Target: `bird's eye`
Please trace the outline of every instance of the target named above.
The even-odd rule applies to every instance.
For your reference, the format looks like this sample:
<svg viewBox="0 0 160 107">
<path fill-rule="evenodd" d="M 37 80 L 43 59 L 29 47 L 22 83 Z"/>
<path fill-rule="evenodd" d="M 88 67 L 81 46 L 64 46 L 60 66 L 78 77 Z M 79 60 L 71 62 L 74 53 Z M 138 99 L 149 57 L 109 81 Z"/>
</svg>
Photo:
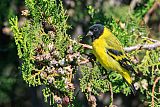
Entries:
<svg viewBox="0 0 160 107">
<path fill-rule="evenodd" d="M 94 28 L 94 31 L 98 31 L 98 28 Z"/>
</svg>

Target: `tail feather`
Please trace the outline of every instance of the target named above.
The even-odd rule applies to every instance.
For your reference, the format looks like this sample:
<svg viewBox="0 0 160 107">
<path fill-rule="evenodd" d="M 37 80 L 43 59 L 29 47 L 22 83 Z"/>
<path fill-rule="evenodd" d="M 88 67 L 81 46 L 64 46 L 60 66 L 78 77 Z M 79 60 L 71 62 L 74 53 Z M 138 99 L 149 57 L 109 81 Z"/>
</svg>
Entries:
<svg viewBox="0 0 160 107">
<path fill-rule="evenodd" d="M 134 95 L 136 95 L 136 90 L 133 84 L 130 84 L 131 89 Z"/>
<path fill-rule="evenodd" d="M 124 77 L 124 78 L 128 84 L 131 88 L 132 91 L 135 96 L 136 94 L 136 90 L 133 84 L 132 79 L 130 75 L 130 72 L 128 70 L 124 69 L 123 68 L 123 73 L 120 74 Z"/>
</svg>

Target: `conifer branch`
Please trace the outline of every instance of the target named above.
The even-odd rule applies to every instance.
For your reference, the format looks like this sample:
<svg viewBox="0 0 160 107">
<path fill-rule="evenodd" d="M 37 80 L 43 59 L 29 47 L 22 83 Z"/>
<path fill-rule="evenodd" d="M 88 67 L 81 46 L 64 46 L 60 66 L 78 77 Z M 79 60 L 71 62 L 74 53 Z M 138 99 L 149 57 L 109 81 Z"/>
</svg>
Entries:
<svg viewBox="0 0 160 107">
<path fill-rule="evenodd" d="M 111 96 L 110 98 L 111 98 L 110 106 L 108 107 L 113 107 L 113 92 L 112 85 L 109 81 L 110 92 Z"/>
<path fill-rule="evenodd" d="M 139 44 L 134 46 L 126 47 L 124 48 L 125 52 L 129 52 L 137 50 L 144 50 L 142 49 L 149 50 L 154 49 L 158 47 L 160 47 L 160 42 L 157 40 L 152 39 L 150 38 L 146 38 L 149 40 L 155 43 L 151 44 Z M 92 46 L 85 44 L 80 43 L 84 49 L 85 48 L 92 49 Z M 147 37 L 142 37 L 145 38 Z"/>
<path fill-rule="evenodd" d="M 158 1 L 156 1 L 146 14 L 144 17 L 144 20 L 146 24 L 148 23 L 149 19 L 150 18 L 152 13 L 158 8 L 160 7 L 160 2 Z"/>
<path fill-rule="evenodd" d="M 130 52 L 136 50 L 143 50 L 141 49 L 149 50 L 154 49 L 158 47 L 160 47 L 160 42 L 155 42 L 157 43 L 149 44 L 143 44 L 145 45 L 140 44 L 133 46 L 129 47 L 125 47 L 124 49 L 126 52 Z"/>
<path fill-rule="evenodd" d="M 155 81 L 154 82 L 152 89 L 152 107 L 154 107 L 154 92 L 156 85 L 160 79 L 160 77 L 157 77 Z"/>
</svg>

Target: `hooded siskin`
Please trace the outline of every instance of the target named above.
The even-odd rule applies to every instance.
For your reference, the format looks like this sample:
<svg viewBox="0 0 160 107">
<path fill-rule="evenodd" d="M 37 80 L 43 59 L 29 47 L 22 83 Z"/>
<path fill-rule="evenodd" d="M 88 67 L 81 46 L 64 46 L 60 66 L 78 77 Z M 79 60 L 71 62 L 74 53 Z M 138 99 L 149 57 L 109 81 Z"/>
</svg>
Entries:
<svg viewBox="0 0 160 107">
<path fill-rule="evenodd" d="M 132 85 L 131 72 L 135 72 L 134 71 L 130 62 L 125 54 L 125 53 L 121 44 L 117 38 L 111 33 L 109 29 L 108 29 L 104 26 L 100 24 L 95 24 L 89 28 L 89 32 L 88 32 L 87 36 L 91 36 L 92 40 L 93 53 L 104 68 L 107 69 L 114 71 L 116 71 L 124 77 L 127 82 L 131 87 L 132 90 L 135 95 L 136 92 L 134 86 Z"/>
</svg>

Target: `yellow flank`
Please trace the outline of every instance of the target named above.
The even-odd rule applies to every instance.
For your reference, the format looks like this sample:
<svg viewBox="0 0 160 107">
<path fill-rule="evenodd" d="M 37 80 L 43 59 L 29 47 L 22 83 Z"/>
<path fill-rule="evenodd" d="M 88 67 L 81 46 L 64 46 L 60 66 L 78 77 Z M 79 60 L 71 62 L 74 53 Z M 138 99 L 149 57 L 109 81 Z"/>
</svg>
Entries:
<svg viewBox="0 0 160 107">
<path fill-rule="evenodd" d="M 130 85 L 132 84 L 132 80 L 130 76 L 130 72 L 124 68 L 119 64 L 118 60 L 123 60 L 121 59 L 127 57 L 125 56 L 123 48 L 121 44 L 117 38 L 110 32 L 110 30 L 105 27 L 104 26 L 104 30 L 102 34 L 99 38 L 94 40 L 92 44 L 93 48 L 93 53 L 99 61 L 104 68 L 107 69 L 111 70 L 116 71 L 121 74 Z M 123 54 L 119 56 L 115 56 L 116 59 L 112 58 L 111 56 L 107 54 L 107 49 L 112 49 L 117 50 L 122 52 Z"/>
</svg>

